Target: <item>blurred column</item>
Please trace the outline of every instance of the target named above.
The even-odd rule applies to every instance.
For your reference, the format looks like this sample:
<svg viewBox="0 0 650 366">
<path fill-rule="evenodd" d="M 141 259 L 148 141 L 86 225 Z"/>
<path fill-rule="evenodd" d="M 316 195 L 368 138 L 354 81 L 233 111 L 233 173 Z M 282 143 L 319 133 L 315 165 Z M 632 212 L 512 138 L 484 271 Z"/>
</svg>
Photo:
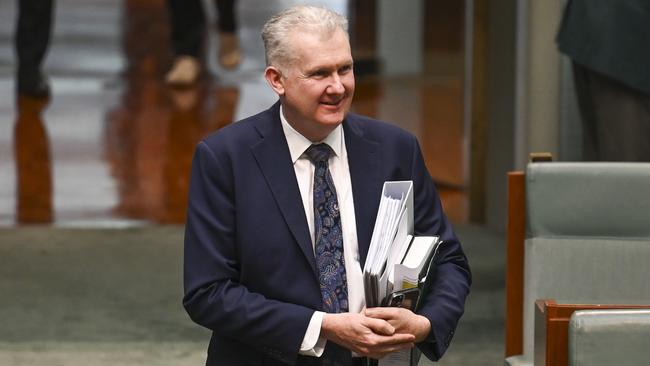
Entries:
<svg viewBox="0 0 650 366">
<path fill-rule="evenodd" d="M 405 0 L 401 1 L 385 0 L 378 0 L 378 22 L 377 27 L 379 35 L 379 54 L 382 64 L 382 72 L 386 75 L 419 75 L 422 71 L 423 49 L 423 18 L 424 4 L 422 0 Z"/>
<path fill-rule="evenodd" d="M 354 62 L 354 66 L 355 76 L 373 75 L 379 73 L 379 67 L 377 51 L 377 0 L 354 0 L 349 2 L 349 26 L 350 40 Z"/>
</svg>

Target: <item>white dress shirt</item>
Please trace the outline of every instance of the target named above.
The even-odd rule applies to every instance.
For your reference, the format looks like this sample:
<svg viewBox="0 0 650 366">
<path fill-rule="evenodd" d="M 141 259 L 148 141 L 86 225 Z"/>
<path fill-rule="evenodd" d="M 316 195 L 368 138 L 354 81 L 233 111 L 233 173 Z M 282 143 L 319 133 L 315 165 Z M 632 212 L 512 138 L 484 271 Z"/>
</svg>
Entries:
<svg viewBox="0 0 650 366">
<path fill-rule="evenodd" d="M 280 106 L 280 115 L 283 129 L 288 145 L 302 200 L 312 240 L 312 245 L 315 246 L 313 198 L 313 183 L 315 166 L 304 153 L 310 145 L 322 142 L 330 146 L 335 154 L 328 159 L 329 168 L 336 190 L 340 212 L 343 237 L 344 255 L 348 294 L 349 312 L 360 312 L 365 305 L 362 271 L 360 264 L 354 206 L 351 182 L 343 129 L 341 124 L 322 141 L 318 142 L 313 142 L 303 136 L 292 127 L 286 120 Z M 312 317 L 301 346 L 300 354 L 321 357 L 327 340 L 320 336 L 321 325 L 324 313 L 316 311 Z"/>
</svg>

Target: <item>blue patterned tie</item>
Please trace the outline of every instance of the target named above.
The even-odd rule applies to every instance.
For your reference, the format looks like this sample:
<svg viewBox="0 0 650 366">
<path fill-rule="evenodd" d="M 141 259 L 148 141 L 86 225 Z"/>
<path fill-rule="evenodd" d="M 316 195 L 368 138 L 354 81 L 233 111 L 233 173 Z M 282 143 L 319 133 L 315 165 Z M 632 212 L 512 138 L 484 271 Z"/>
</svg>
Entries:
<svg viewBox="0 0 650 366">
<path fill-rule="evenodd" d="M 328 160 L 333 151 L 327 144 L 312 145 L 304 152 L 315 166 L 313 194 L 315 242 L 315 251 L 324 311 L 330 313 L 348 312 L 347 284 L 343 251 L 343 241 L 339 208 L 334 184 L 328 166 Z"/>
</svg>

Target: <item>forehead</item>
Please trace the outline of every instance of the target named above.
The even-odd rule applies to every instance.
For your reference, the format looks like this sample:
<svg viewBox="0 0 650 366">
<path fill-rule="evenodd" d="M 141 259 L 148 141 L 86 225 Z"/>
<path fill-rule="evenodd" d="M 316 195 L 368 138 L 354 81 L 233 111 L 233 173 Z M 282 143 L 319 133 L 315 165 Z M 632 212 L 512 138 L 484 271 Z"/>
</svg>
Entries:
<svg viewBox="0 0 650 366">
<path fill-rule="evenodd" d="M 294 32 L 291 38 L 291 48 L 295 58 L 294 66 L 300 69 L 306 69 L 318 67 L 338 66 L 353 62 L 352 59 L 349 41 L 347 35 L 343 30 L 338 29 L 329 34 L 321 35 L 311 32 L 298 31 Z"/>
</svg>

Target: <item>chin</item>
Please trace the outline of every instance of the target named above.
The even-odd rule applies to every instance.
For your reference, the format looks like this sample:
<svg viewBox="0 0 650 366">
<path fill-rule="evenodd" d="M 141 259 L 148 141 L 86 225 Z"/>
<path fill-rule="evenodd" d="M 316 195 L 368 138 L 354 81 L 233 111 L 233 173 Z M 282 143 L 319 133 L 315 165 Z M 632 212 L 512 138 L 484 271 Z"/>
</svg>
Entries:
<svg viewBox="0 0 650 366">
<path fill-rule="evenodd" d="M 334 127 L 338 125 L 342 122 L 345 117 L 345 114 L 341 113 L 343 114 L 337 115 L 330 115 L 326 117 L 318 119 L 318 123 L 325 126 L 332 126 Z"/>
<path fill-rule="evenodd" d="M 330 125 L 337 125 L 341 123 L 346 116 L 347 114 L 347 110 L 341 110 L 337 112 L 333 112 L 322 114 L 324 115 L 319 116 L 318 121 L 323 124 Z"/>
</svg>

